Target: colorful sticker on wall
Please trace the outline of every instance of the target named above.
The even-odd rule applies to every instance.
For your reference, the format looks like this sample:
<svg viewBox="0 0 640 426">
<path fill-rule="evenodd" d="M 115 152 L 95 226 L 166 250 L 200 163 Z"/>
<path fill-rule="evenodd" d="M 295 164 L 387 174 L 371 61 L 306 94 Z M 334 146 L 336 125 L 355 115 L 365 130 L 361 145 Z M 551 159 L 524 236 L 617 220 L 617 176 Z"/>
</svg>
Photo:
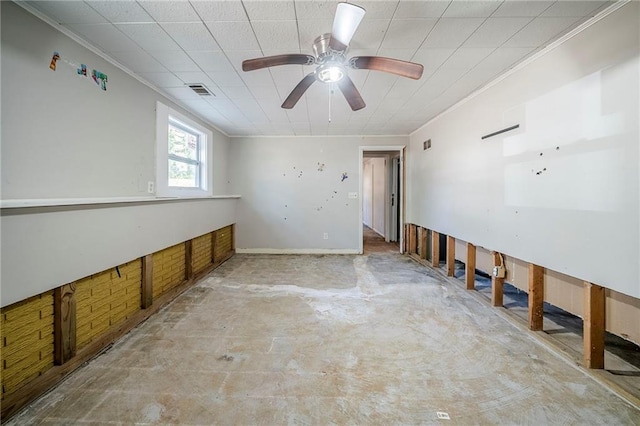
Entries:
<svg viewBox="0 0 640 426">
<path fill-rule="evenodd" d="M 341 180 L 342 182 L 348 178 L 348 176 L 347 172 L 344 172 L 342 175 Z"/>
<path fill-rule="evenodd" d="M 50 64 L 50 69 L 54 71 L 56 70 L 56 66 L 57 60 L 61 59 L 59 53 L 54 51 L 53 54 Z"/>
<path fill-rule="evenodd" d="M 106 91 L 107 75 L 100 72 L 94 69 L 92 71 L 92 78 L 96 84 L 100 85 L 102 90 Z"/>
<path fill-rule="evenodd" d="M 57 68 L 57 62 L 61 61 L 67 64 L 72 67 L 76 69 L 76 74 L 83 77 L 88 77 L 87 66 L 86 64 L 81 64 L 79 65 L 61 56 L 59 52 L 54 51 L 50 64 L 49 68 L 55 72 Z M 95 69 L 93 69 L 91 73 L 91 78 L 103 91 L 107 91 L 106 84 L 108 80 L 107 75 Z"/>
</svg>

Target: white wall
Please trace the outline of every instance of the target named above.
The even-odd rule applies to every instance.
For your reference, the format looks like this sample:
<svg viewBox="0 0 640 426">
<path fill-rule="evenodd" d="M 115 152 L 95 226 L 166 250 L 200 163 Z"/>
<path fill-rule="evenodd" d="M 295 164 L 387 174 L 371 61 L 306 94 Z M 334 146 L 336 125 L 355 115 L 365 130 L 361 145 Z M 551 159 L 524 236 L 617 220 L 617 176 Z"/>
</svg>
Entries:
<svg viewBox="0 0 640 426">
<path fill-rule="evenodd" d="M 408 170 L 408 205 L 407 220 L 479 245 L 640 298 L 640 221 L 639 76 L 639 4 L 631 2 L 465 103 L 431 122 L 411 136 Z M 521 129 L 484 140 L 480 136 L 519 123 Z M 422 151 L 422 141 L 431 138 L 431 150 Z"/>
<path fill-rule="evenodd" d="M 155 104 L 158 100 L 177 109 L 181 108 L 14 4 L 1 1 L 2 36 L 1 93 L 2 122 L 1 135 L 1 187 L 3 200 L 15 199 L 132 197 L 146 195 L 147 181 L 155 181 Z M 0 221 L 2 258 L 1 279 L 2 306 L 6 305 L 235 222 L 235 198 L 142 203 L 18 209 L 2 208 Z M 214 194 L 227 193 L 228 137 L 214 130 L 214 148 L 212 154 L 214 173 Z M 60 60 L 55 72 L 48 68 L 54 50 L 60 52 L 63 57 L 99 70 L 108 76 L 107 90 L 103 91 L 88 79 L 75 75 L 75 69 Z"/>
<path fill-rule="evenodd" d="M 386 236 L 385 215 L 386 204 L 385 206 L 387 179 L 386 180 L 387 173 L 386 158 L 379 158 L 372 158 L 371 160 L 373 171 L 373 183 L 372 187 L 373 199 L 373 224 L 372 229 L 382 236 Z"/>
<path fill-rule="evenodd" d="M 1 181 L 2 199 L 110 197 L 147 195 L 147 181 L 155 181 L 155 105 L 158 100 L 184 113 L 206 127 L 211 128 L 170 101 L 13 3 L 2 1 L 2 53 L 1 74 L 2 96 L 2 162 Z M 214 169 L 214 194 L 225 194 L 227 190 L 226 168 L 228 137 L 212 128 L 214 135 L 212 158 Z M 77 75 L 74 67 L 59 59 L 56 71 L 48 69 L 54 51 L 58 51 L 64 59 L 99 70 L 108 75 L 107 90 L 103 91 L 89 78 Z"/>
<path fill-rule="evenodd" d="M 238 206 L 237 235 L 236 242 L 238 249 L 251 249 L 257 251 L 306 251 L 319 252 L 323 251 L 358 252 L 360 243 L 359 236 L 362 223 L 359 212 L 361 199 L 348 199 L 348 192 L 359 192 L 360 146 L 387 145 L 403 146 L 409 141 L 406 137 L 256 137 L 252 138 L 232 138 L 230 146 L 230 163 L 234 165 L 230 171 L 230 192 L 243 194 Z M 346 171 L 348 178 L 342 181 L 341 177 Z M 323 233 L 328 233 L 329 239 L 323 240 Z"/>
<path fill-rule="evenodd" d="M 373 168 L 371 159 L 364 159 L 363 166 L 363 177 L 362 175 L 363 185 L 362 201 L 363 211 L 363 223 L 371 229 L 373 226 Z"/>
</svg>

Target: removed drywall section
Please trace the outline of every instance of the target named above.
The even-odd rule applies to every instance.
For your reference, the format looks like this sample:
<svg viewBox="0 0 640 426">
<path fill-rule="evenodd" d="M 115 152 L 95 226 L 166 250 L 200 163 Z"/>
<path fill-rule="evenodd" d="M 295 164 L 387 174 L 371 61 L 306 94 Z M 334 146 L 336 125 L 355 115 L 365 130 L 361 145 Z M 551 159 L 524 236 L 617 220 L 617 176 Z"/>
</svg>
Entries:
<svg viewBox="0 0 640 426">
<path fill-rule="evenodd" d="M 242 200 L 238 203 L 237 236 L 236 247 L 240 250 L 279 252 L 287 251 L 300 252 L 357 252 L 359 248 L 359 234 L 362 224 L 359 212 L 361 200 L 359 175 L 361 167 L 359 146 L 404 146 L 408 137 L 280 137 L 232 138 L 230 146 L 231 179 L 230 190 L 242 194 Z"/>
<path fill-rule="evenodd" d="M 640 345 L 640 299 L 631 297 L 612 290 L 606 290 L 606 330 L 616 335 Z M 584 281 L 546 268 L 544 274 L 544 300 L 549 303 L 579 317 L 583 318 L 584 300 Z M 523 292 L 528 293 L 529 263 L 503 253 L 504 264 L 506 268 L 506 276 L 505 281 Z M 483 247 L 476 247 L 475 254 L 475 269 L 479 270 L 488 275 L 492 275 L 493 263 L 493 252 Z M 456 238 L 455 243 L 455 259 L 466 264 L 467 260 L 466 242 Z M 412 224 L 407 224 L 407 228 L 416 226 Z"/>
<path fill-rule="evenodd" d="M 206 127 L 211 128 L 179 107 L 100 57 L 11 2 L 1 2 L 2 52 L 1 74 L 2 94 L 2 199 L 74 198 L 130 196 L 147 195 L 147 183 L 155 180 L 155 104 L 160 101 L 180 111 Z M 214 172 L 214 194 L 226 194 L 227 180 L 226 174 L 228 137 L 212 128 L 214 136 L 211 158 Z M 71 65 L 62 61 L 66 57 L 69 62 L 83 63 L 108 75 L 108 90 L 103 91 L 87 76 L 79 75 Z M 55 71 L 49 68 L 53 52 L 60 52 Z"/>
<path fill-rule="evenodd" d="M 2 236 L 1 245 L 2 259 L 1 280 L 2 284 L 1 301 L 4 306 L 112 267 L 207 233 L 212 229 L 220 229 L 235 222 L 237 198 L 220 198 L 219 199 L 169 200 L 143 203 L 103 204 L 85 206 L 45 207 L 2 209 Z"/>
<path fill-rule="evenodd" d="M 640 297 L 640 161 L 638 117 L 639 113 L 639 30 L 640 4 L 630 2 L 482 93 L 430 123 L 411 136 L 408 171 L 409 190 L 407 221 L 493 249 L 532 263 L 636 297 Z M 481 136 L 517 124 L 518 129 L 483 140 Z M 440 142 L 424 156 L 422 142 L 428 137 Z"/>
</svg>

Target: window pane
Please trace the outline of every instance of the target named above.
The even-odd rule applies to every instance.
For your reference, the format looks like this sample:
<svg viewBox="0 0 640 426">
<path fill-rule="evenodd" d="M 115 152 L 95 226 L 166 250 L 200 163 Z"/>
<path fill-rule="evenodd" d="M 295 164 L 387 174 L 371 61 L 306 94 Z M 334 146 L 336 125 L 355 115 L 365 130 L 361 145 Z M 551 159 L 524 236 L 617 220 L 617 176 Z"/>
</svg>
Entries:
<svg viewBox="0 0 640 426">
<path fill-rule="evenodd" d="M 168 154 L 173 154 L 182 157 L 194 160 L 198 160 L 198 152 L 199 136 L 183 129 L 175 126 L 170 123 L 168 136 L 169 146 Z"/>
<path fill-rule="evenodd" d="M 197 176 L 197 166 L 169 159 L 168 162 L 168 183 L 170 187 L 181 187 L 198 188 L 199 184 Z"/>
</svg>

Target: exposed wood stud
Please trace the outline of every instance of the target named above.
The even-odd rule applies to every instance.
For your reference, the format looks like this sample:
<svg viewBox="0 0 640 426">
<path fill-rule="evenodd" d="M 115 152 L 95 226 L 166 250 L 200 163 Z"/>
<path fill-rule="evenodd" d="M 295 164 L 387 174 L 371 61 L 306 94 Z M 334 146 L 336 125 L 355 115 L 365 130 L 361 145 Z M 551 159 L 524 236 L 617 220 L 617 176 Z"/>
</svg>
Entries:
<svg viewBox="0 0 640 426">
<path fill-rule="evenodd" d="M 217 231 L 213 231 L 211 234 L 211 263 L 215 263 L 217 254 L 216 252 L 217 244 Z"/>
<path fill-rule="evenodd" d="M 235 223 L 231 225 L 231 250 L 234 254 L 235 253 L 236 245 L 236 225 Z"/>
<path fill-rule="evenodd" d="M 431 231 L 432 233 L 432 266 L 436 268 L 438 268 L 440 263 L 440 242 L 439 233 L 435 231 Z"/>
<path fill-rule="evenodd" d="M 186 240 L 185 243 L 185 279 L 190 280 L 194 277 L 193 266 L 193 240 Z"/>
<path fill-rule="evenodd" d="M 543 329 L 543 314 L 544 292 L 544 268 L 540 266 L 532 264 L 529 264 L 528 283 L 528 322 L 530 330 L 538 331 Z"/>
<path fill-rule="evenodd" d="M 426 228 L 420 227 L 420 251 L 419 256 L 422 260 L 427 258 L 427 237 L 428 231 Z"/>
<path fill-rule="evenodd" d="M 54 291 L 54 360 L 57 365 L 61 365 L 65 363 L 75 356 L 76 352 L 76 297 L 75 299 L 76 282 L 57 287 Z"/>
<path fill-rule="evenodd" d="M 416 253 L 417 248 L 416 233 L 416 225 L 414 224 L 410 224 L 409 227 L 409 251 L 408 249 L 409 254 L 413 254 Z"/>
<path fill-rule="evenodd" d="M 407 253 L 408 251 L 408 224 L 404 224 L 403 234 L 402 249 L 403 253 Z"/>
<path fill-rule="evenodd" d="M 465 278 L 466 288 L 469 290 L 475 290 L 475 279 L 476 257 L 476 248 L 472 243 L 467 242 L 467 248 L 465 268 Z"/>
<path fill-rule="evenodd" d="M 606 297 L 605 292 L 605 288 L 588 282 L 584 282 L 583 340 L 584 360 L 584 364 L 587 368 L 598 369 L 604 369 L 604 364 L 606 319 L 605 312 L 605 303 Z"/>
<path fill-rule="evenodd" d="M 455 238 L 448 235 L 447 238 L 447 256 L 446 260 L 447 268 L 447 276 L 451 277 L 455 275 Z"/>
<path fill-rule="evenodd" d="M 142 282 L 141 301 L 141 305 L 142 309 L 148 309 L 153 303 L 153 256 L 154 255 L 150 254 L 142 257 Z"/>
<path fill-rule="evenodd" d="M 504 283 L 505 279 L 496 277 L 492 273 L 492 282 L 491 286 L 492 292 L 491 299 L 493 307 L 502 307 L 503 303 Z M 493 265 L 505 267 L 506 266 L 502 264 L 503 258 L 498 252 L 493 252 Z"/>
</svg>

